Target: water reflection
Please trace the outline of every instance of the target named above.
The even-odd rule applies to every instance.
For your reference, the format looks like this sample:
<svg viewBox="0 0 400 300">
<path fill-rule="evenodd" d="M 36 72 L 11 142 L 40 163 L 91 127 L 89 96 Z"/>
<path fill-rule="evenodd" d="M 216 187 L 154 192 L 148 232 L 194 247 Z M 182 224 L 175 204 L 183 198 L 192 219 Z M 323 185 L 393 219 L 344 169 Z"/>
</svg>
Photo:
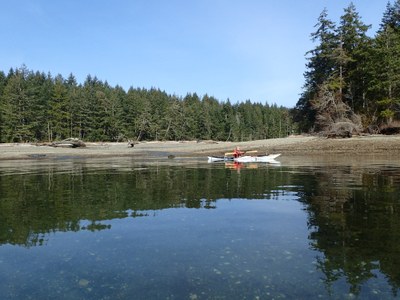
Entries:
<svg viewBox="0 0 400 300">
<path fill-rule="evenodd" d="M 360 293 L 362 287 L 368 280 L 379 277 L 378 271 L 384 275 L 393 289 L 393 296 L 397 296 L 400 282 L 400 255 L 400 245 L 398 241 L 400 237 L 400 169 L 387 167 L 372 169 L 353 168 L 348 166 L 329 170 L 323 169 L 315 169 L 313 177 L 305 176 L 314 181 L 301 190 L 301 201 L 305 203 L 309 214 L 308 221 L 310 232 L 309 238 L 311 247 L 319 251 L 317 267 L 325 274 L 325 280 L 328 290 L 332 290 L 334 286 L 342 277 L 350 284 L 350 292 L 356 295 Z M 380 295 L 380 287 L 371 287 L 373 294 Z"/>
<path fill-rule="evenodd" d="M 211 276 L 227 289 L 205 295 L 221 296 L 246 284 L 239 295 L 248 297 L 245 291 L 251 286 L 255 293 L 251 296 L 309 298 L 328 296 L 332 298 L 396 298 L 400 284 L 400 168 L 386 165 L 318 165 L 303 167 L 257 165 L 257 168 L 228 168 L 224 165 L 191 164 L 187 165 L 128 164 L 117 160 L 107 164 L 97 164 L 72 161 L 54 165 L 46 164 L 36 166 L 23 172 L 10 167 L 0 169 L 0 246 L 14 245 L 25 248 L 45 248 L 62 233 L 74 233 L 98 235 L 87 253 L 95 253 L 96 245 L 111 233 L 115 254 L 101 253 L 115 258 L 110 264 L 125 265 L 124 242 L 131 246 L 127 251 L 137 251 L 136 264 L 143 267 L 142 273 L 151 272 L 154 280 L 162 280 L 147 268 L 153 265 L 163 277 L 168 270 L 177 276 L 181 271 L 191 278 L 189 286 L 213 286 L 204 276 Z M 86 288 L 91 280 L 87 274 L 76 279 L 78 286 Z M 201 291 L 194 289 L 189 292 L 182 291 L 185 298 L 202 296 Z M 165 262 L 171 260 L 168 247 L 175 248 L 174 267 Z M 143 248 L 130 248 L 144 241 L 149 244 Z M 100 254 L 95 254 L 97 263 L 106 263 Z M 147 253 L 152 253 L 151 259 L 141 262 Z M 167 236 L 180 247 L 165 240 Z M 164 280 L 164 289 L 172 289 Z M 127 272 L 132 271 L 116 269 L 116 273 Z M 203 260 L 204 254 L 209 257 L 208 263 Z M 0 263 L 5 252 L 0 250 Z M 156 240 L 164 242 L 165 250 Z M 62 254 L 69 260 L 69 254 Z M 303 223 L 302 212 L 306 215 Z M 151 234 L 151 241 L 146 235 Z"/>
<path fill-rule="evenodd" d="M 209 209 L 216 207 L 215 201 L 220 198 L 256 198 L 261 199 L 275 197 L 267 192 L 277 185 L 282 175 L 276 172 L 270 172 L 266 169 L 255 170 L 244 177 L 230 170 L 221 168 L 193 168 L 141 166 L 135 165 L 121 170 L 116 164 L 110 169 L 94 169 L 78 162 L 72 165 L 65 165 L 61 168 L 55 165 L 46 166 L 46 170 L 34 168 L 32 173 L 20 174 L 20 169 L 14 174 L 10 174 L 8 169 L 0 178 L 0 217 L 2 221 L 0 225 L 0 243 L 30 246 L 43 244 L 43 234 L 60 231 L 98 230 L 111 228 L 100 223 L 104 220 L 152 215 L 151 211 L 180 207 Z M 80 224 L 82 219 L 94 222 L 89 226 Z"/>
</svg>

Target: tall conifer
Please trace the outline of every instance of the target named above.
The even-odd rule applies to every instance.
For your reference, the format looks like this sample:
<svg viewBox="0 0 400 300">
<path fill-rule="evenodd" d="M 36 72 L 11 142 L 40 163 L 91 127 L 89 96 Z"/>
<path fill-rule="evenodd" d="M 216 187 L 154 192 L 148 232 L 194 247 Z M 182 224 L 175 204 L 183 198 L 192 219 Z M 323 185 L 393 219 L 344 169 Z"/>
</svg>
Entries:
<svg viewBox="0 0 400 300">
<path fill-rule="evenodd" d="M 315 121 L 315 112 L 310 103 L 317 94 L 319 86 L 332 79 L 332 72 L 335 68 L 334 52 L 338 48 L 339 42 L 337 38 L 335 25 L 328 17 L 327 9 L 324 9 L 319 16 L 317 24 L 315 25 L 316 31 L 311 34 L 311 40 L 317 44 L 315 48 L 307 52 L 306 54 L 308 62 L 306 65 L 307 70 L 304 74 L 305 79 L 304 90 L 299 100 L 296 105 L 294 112 L 294 118 L 300 125 L 301 130 L 307 131 L 311 129 Z"/>
</svg>

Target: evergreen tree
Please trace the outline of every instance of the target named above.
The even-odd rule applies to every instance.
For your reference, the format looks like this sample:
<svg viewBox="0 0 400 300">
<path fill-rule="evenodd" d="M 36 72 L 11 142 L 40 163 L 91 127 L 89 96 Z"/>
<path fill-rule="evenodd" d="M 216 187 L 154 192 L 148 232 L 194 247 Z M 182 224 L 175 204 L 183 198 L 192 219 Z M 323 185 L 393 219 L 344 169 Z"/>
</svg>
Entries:
<svg viewBox="0 0 400 300">
<path fill-rule="evenodd" d="M 43 73 L 38 72 L 32 73 L 28 76 L 27 83 L 27 93 L 31 101 L 29 106 L 29 110 L 32 115 L 30 125 L 31 131 L 35 141 L 42 141 L 46 139 L 47 135 L 46 125 L 47 125 L 48 116 L 47 112 L 48 112 L 49 99 L 51 98 L 51 94 L 53 83 L 52 79 L 50 74 L 47 75 Z"/>
<path fill-rule="evenodd" d="M 121 109 L 119 117 L 120 123 L 123 124 L 122 133 L 125 138 L 130 139 L 136 139 L 134 126 L 135 112 L 133 103 L 136 93 L 136 91 L 131 87 L 126 94 L 126 96 L 122 98 L 121 103 L 120 102 Z"/>
<path fill-rule="evenodd" d="M 124 135 L 129 139 L 138 140 L 150 140 L 152 137 L 152 128 L 154 128 L 154 120 L 152 114 L 152 108 L 150 100 L 149 93 L 146 89 L 134 89 L 132 86 L 128 91 L 128 92 L 125 98 L 120 100 L 123 101 L 119 104 L 120 116 L 124 125 L 122 130 Z"/>
<path fill-rule="evenodd" d="M 379 112 L 379 117 L 386 122 L 390 123 L 395 116 L 399 114 L 400 108 L 400 1 L 398 0 L 392 5 L 388 3 L 377 35 L 375 39 L 374 51 L 373 80 L 370 88 L 371 92 L 377 100 L 375 104 Z"/>
<path fill-rule="evenodd" d="M 236 121 L 234 108 L 231 104 L 229 99 L 224 103 L 222 105 L 222 115 L 224 126 L 224 136 L 222 140 L 231 141 L 233 140 L 235 135 L 237 135 L 234 133 L 235 125 Z"/>
<path fill-rule="evenodd" d="M 184 119 L 183 102 L 176 96 L 172 96 L 169 102 L 165 116 L 166 127 L 165 131 L 164 140 L 183 140 L 184 135 L 184 131 L 183 126 L 185 118 Z"/>
<path fill-rule="evenodd" d="M 57 75 L 54 80 L 50 101 L 48 116 L 48 137 L 49 141 L 57 140 L 61 140 L 69 137 L 70 131 L 71 116 L 70 113 L 70 102 L 68 96 L 68 90 L 63 77 L 61 75 Z"/>
<path fill-rule="evenodd" d="M 148 93 L 147 98 L 149 99 L 150 107 L 151 120 L 150 125 L 150 138 L 153 140 L 159 140 L 164 138 L 167 127 L 166 113 L 168 108 L 169 102 L 169 98 L 167 94 L 159 89 L 152 88 Z"/>
<path fill-rule="evenodd" d="M 114 94 L 113 89 L 106 81 L 104 84 L 100 86 L 98 91 L 96 92 L 97 98 L 98 103 L 101 109 L 101 117 L 100 121 L 102 125 L 101 132 L 102 139 L 105 140 L 115 141 L 118 139 L 119 135 L 118 121 L 117 120 L 119 106 L 117 94 Z"/>
<path fill-rule="evenodd" d="M 362 108 L 365 104 L 365 96 L 367 80 L 366 68 L 366 62 L 368 61 L 370 40 L 367 36 L 366 33 L 371 26 L 363 23 L 353 3 L 352 3 L 344 10 L 344 14 L 341 18 L 340 25 L 337 30 L 337 34 L 339 38 L 339 42 L 338 55 L 336 61 L 336 66 L 339 70 L 338 74 L 339 80 L 339 94 L 344 102 L 348 104 L 353 110 Z"/>
<path fill-rule="evenodd" d="M 27 79 L 30 74 L 25 65 L 15 71 L 11 70 L 7 79 L 7 84 L 4 89 L 3 100 L 4 131 L 6 142 L 18 142 L 33 141 L 34 137 L 30 129 L 30 124 L 32 116 L 30 108 L 31 100 L 27 92 Z"/>
<path fill-rule="evenodd" d="M 395 0 L 394 4 L 391 4 L 390 1 L 387 2 L 386 9 L 383 15 L 382 19 L 378 33 L 381 33 L 387 30 L 388 26 L 389 27 L 396 30 L 400 30 L 400 2 L 399 0 Z"/>
<path fill-rule="evenodd" d="M 325 8 L 321 13 L 315 26 L 317 30 L 311 34 L 311 40 L 318 43 L 315 49 L 307 52 L 308 57 L 307 70 L 304 75 L 305 79 L 304 91 L 296 105 L 294 112 L 294 118 L 300 125 L 302 130 L 307 131 L 311 129 L 315 121 L 315 111 L 312 109 L 311 102 L 317 94 L 319 86 L 328 81 L 332 81 L 333 70 L 335 70 L 336 63 L 334 58 L 334 54 L 339 47 L 339 42 L 336 33 L 336 25 L 328 18 L 328 14 Z"/>
<path fill-rule="evenodd" d="M 117 85 L 116 87 L 112 89 L 110 97 L 112 98 L 113 108 L 112 120 L 113 124 L 111 131 L 112 137 L 112 141 L 120 142 L 126 140 L 125 131 L 125 125 L 122 121 L 123 117 L 123 104 L 126 97 L 126 93 L 123 88 Z"/>
<path fill-rule="evenodd" d="M 106 110 L 104 106 L 108 100 L 104 89 L 104 85 L 96 76 L 92 78 L 89 74 L 85 81 L 83 86 L 82 121 L 82 137 L 83 137 L 90 141 L 102 141 L 107 140 L 106 133 Z"/>
<path fill-rule="evenodd" d="M 5 115 L 4 117 L 5 110 L 4 95 L 3 97 L 5 87 L 7 83 L 7 79 L 5 73 L 2 71 L 0 71 L 0 143 L 5 141 L 3 136 L 3 132 L 5 128 L 4 123 L 5 125 Z"/>
<path fill-rule="evenodd" d="M 232 107 L 234 108 L 233 115 L 233 129 L 232 133 L 233 141 L 241 141 L 242 139 L 243 133 L 242 135 L 243 127 L 243 119 L 241 113 L 239 109 L 239 104 L 237 104 Z"/>
<path fill-rule="evenodd" d="M 183 100 L 183 106 L 184 118 L 183 131 L 184 135 L 183 138 L 187 140 L 192 139 L 203 139 L 205 130 L 204 124 L 201 120 L 203 119 L 203 111 L 201 108 L 201 102 L 199 97 L 196 93 L 192 94 L 188 93 Z"/>
<path fill-rule="evenodd" d="M 214 97 L 209 97 L 208 95 L 204 95 L 202 99 L 202 107 L 203 111 L 201 115 L 202 115 L 203 119 L 202 121 L 204 130 L 202 138 L 207 140 L 211 139 L 222 140 L 224 139 L 224 119 L 222 115 L 222 111 L 221 106 L 218 102 Z"/>
<path fill-rule="evenodd" d="M 318 23 L 314 26 L 318 29 L 310 35 L 313 42 L 319 42 L 316 48 L 306 53 L 306 55 L 311 55 L 308 59 L 307 70 L 305 73 L 306 84 L 305 85 L 306 89 L 314 93 L 318 92 L 318 87 L 322 84 L 330 80 L 332 76 L 332 70 L 335 70 L 335 60 L 333 58 L 335 50 L 339 47 L 339 41 L 336 32 L 336 27 L 334 23 L 328 19 L 327 9 L 324 9 L 318 19 Z"/>
<path fill-rule="evenodd" d="M 68 137 L 80 137 L 80 122 L 79 122 L 81 115 L 81 89 L 78 85 L 75 76 L 71 73 L 65 81 L 65 85 L 67 90 L 68 108 L 69 109 L 68 114 L 69 118 L 68 131 Z"/>
<path fill-rule="evenodd" d="M 263 115 L 263 111 L 265 107 L 265 106 L 260 103 L 254 103 L 252 106 L 252 128 L 253 130 L 252 135 L 252 139 L 258 140 L 263 139 L 266 137 L 265 132 L 265 127 Z"/>
<path fill-rule="evenodd" d="M 267 138 L 277 138 L 282 137 L 283 133 L 282 132 L 282 125 L 280 109 L 278 108 L 276 104 L 274 104 L 269 107 L 266 120 L 266 126 L 268 129 L 267 134 Z"/>
<path fill-rule="evenodd" d="M 140 141 L 141 140 L 151 140 L 151 134 L 152 120 L 153 120 L 151 112 L 151 104 L 147 95 L 147 90 L 142 88 L 139 92 L 135 100 L 134 106 L 135 104 L 136 117 L 134 121 L 135 130 L 136 134 L 136 139 Z"/>
</svg>

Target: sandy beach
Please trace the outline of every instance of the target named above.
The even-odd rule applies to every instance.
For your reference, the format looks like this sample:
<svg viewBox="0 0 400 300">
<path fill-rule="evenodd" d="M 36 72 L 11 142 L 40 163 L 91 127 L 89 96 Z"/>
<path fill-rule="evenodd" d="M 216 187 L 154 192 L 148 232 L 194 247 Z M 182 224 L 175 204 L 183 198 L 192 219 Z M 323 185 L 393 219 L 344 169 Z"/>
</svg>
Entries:
<svg viewBox="0 0 400 300">
<path fill-rule="evenodd" d="M 257 154 L 272 153 L 280 153 L 284 156 L 294 156 L 328 154 L 338 154 L 353 155 L 374 154 L 391 155 L 395 160 L 400 153 L 400 136 L 368 135 L 370 136 L 359 136 L 346 139 L 328 139 L 323 137 L 307 136 L 292 136 L 285 138 L 260 140 L 245 142 L 188 141 L 180 142 L 140 142 L 132 148 L 126 143 L 87 143 L 85 148 L 64 148 L 25 143 L 16 143 L 0 144 L 0 160 L 21 160 L 67 158 L 93 158 L 129 156 L 140 159 L 159 158 L 192 158 L 196 157 L 201 158 L 210 155 L 221 155 L 227 151 L 231 151 L 237 146 L 244 150 L 258 150 Z"/>
</svg>

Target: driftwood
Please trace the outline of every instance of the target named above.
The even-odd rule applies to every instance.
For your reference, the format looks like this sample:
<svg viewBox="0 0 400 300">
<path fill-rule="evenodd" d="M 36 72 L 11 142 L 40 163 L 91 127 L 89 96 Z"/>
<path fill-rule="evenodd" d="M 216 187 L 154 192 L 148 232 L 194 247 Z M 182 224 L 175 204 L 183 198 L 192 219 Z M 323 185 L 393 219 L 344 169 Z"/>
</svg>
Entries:
<svg viewBox="0 0 400 300">
<path fill-rule="evenodd" d="M 400 122 L 396 121 L 395 121 L 388 124 L 382 125 L 380 128 L 380 133 L 384 134 L 385 135 L 391 135 L 400 134 Z"/>
<path fill-rule="evenodd" d="M 400 128 L 398 127 L 387 127 L 380 130 L 381 134 L 388 135 L 393 135 L 400 134 Z"/>
<path fill-rule="evenodd" d="M 50 146 L 55 147 L 74 148 L 82 147 L 86 147 L 85 143 L 82 141 L 78 139 L 74 138 L 69 138 L 64 140 L 51 143 Z"/>
</svg>

